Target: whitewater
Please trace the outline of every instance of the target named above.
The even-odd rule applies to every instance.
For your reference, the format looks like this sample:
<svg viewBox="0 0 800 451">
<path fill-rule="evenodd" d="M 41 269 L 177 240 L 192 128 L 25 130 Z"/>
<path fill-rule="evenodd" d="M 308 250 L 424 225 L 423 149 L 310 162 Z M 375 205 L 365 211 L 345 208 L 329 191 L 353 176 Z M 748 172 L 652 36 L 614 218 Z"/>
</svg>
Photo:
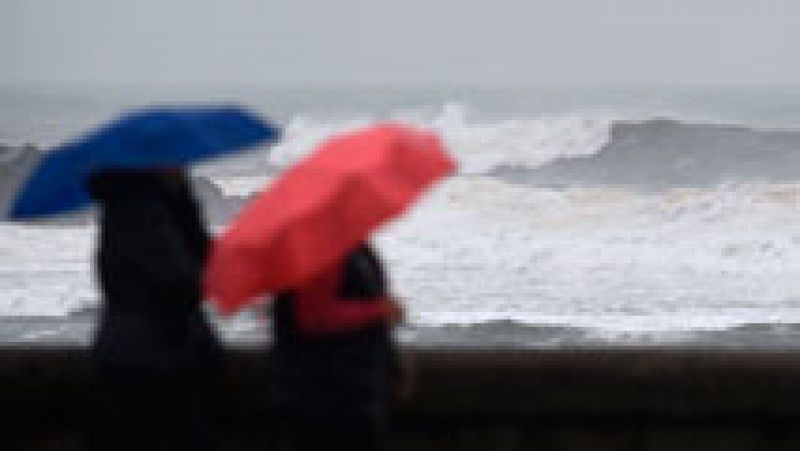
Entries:
<svg viewBox="0 0 800 451">
<path fill-rule="evenodd" d="M 323 109 L 284 113 L 285 140 L 271 149 L 258 149 L 244 156 L 196 168 L 195 175 L 215 187 L 214 196 L 203 196 L 208 210 L 228 212 L 211 220 L 219 231 L 236 207 L 328 136 L 379 120 L 395 120 L 433 129 L 441 135 L 459 162 L 458 174 L 435 188 L 407 215 L 380 230 L 374 238 L 387 263 L 392 288 L 408 307 L 409 324 L 402 336 L 409 341 L 466 341 L 548 345 L 608 342 L 662 343 L 706 338 L 715 343 L 739 343 L 757 336 L 760 344 L 794 345 L 800 330 L 800 231 L 796 224 L 800 195 L 800 131 L 791 128 L 792 114 L 767 116 L 740 105 L 739 118 L 681 106 L 643 113 L 637 100 L 622 107 L 608 102 L 578 108 L 567 102 L 560 111 L 502 111 L 497 95 L 487 95 L 471 102 L 450 99 L 421 106 L 394 97 L 379 106 L 368 103 L 350 111 L 333 110 L 331 98 Z M 96 231 L 90 221 L 78 224 L 0 224 L 0 314 L 5 320 L 39 318 L 50 328 L 33 333 L 23 327 L 6 339 L 41 339 L 61 333 L 59 319 L 89 318 L 98 301 L 90 267 Z M 3 109 L 0 142 L 9 146 L 0 162 L 7 172 L 21 158 L 18 146 L 27 141 L 44 148 L 85 127 L 112 107 L 95 106 L 77 114 L 56 115 L 48 128 L 32 118 L 22 120 Z M 260 311 L 218 322 L 231 336 L 246 336 L 263 327 Z M 14 184 L 8 176 L 6 190 Z"/>
</svg>

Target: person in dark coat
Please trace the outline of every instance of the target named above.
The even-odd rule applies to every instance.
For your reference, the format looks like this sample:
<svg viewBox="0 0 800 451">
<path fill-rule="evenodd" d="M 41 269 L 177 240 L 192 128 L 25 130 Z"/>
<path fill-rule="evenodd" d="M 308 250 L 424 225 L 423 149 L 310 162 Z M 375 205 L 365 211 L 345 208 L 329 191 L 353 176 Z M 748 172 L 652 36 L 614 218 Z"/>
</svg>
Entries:
<svg viewBox="0 0 800 451">
<path fill-rule="evenodd" d="M 209 238 L 202 224 L 198 206 L 191 194 L 187 179 L 180 170 L 155 169 L 107 171 L 96 175 L 90 180 L 90 192 L 101 208 L 100 234 L 97 258 L 99 281 L 103 296 L 98 328 L 91 348 L 99 383 L 96 429 L 93 438 L 93 448 L 99 450 L 207 450 L 213 447 L 212 401 L 221 368 L 221 348 L 201 309 L 201 272 L 207 252 Z"/>
<path fill-rule="evenodd" d="M 365 244 L 356 249 L 342 261 L 299 288 L 276 296 L 273 305 L 273 342 L 271 356 L 271 399 L 274 416 L 277 420 L 275 432 L 277 450 L 288 451 L 320 449 L 339 450 L 383 450 L 387 442 L 388 411 L 397 358 L 390 334 L 391 325 L 402 317 L 402 312 L 395 300 L 388 296 L 386 279 L 380 261 L 372 248 Z"/>
</svg>

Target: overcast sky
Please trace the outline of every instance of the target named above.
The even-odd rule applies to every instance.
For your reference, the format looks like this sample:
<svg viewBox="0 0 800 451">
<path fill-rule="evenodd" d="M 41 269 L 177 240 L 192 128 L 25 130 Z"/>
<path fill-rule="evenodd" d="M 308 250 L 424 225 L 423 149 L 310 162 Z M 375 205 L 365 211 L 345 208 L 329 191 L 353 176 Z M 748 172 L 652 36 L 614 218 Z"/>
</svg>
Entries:
<svg viewBox="0 0 800 451">
<path fill-rule="evenodd" d="M 793 84 L 800 82 L 800 1 L 790 0 L 251 0 L 0 0 L 0 82 L 61 81 L 90 82 L 405 83 L 503 84 L 534 83 L 596 83 Z"/>
</svg>

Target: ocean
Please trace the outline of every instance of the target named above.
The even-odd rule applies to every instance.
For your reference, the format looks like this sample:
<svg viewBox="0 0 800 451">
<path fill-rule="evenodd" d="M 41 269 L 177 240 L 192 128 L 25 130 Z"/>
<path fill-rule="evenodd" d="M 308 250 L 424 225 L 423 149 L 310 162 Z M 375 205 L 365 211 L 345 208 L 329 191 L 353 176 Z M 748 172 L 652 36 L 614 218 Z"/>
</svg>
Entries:
<svg viewBox="0 0 800 451">
<path fill-rule="evenodd" d="M 522 346 L 669 345 L 796 347 L 800 342 L 800 231 L 796 221 L 800 199 L 800 88 L 627 86 L 420 87 L 92 86 L 0 87 L 0 200 L 6 202 L 37 154 L 128 109 L 154 103 L 239 102 L 284 125 L 286 139 L 276 146 L 195 168 L 194 174 L 206 189 L 203 196 L 214 230 L 220 230 L 246 197 L 264 187 L 278 173 L 330 135 L 381 120 L 395 120 L 430 128 L 441 134 L 459 163 L 458 174 L 434 188 L 406 217 L 385 226 L 374 239 L 386 261 L 392 287 L 408 308 L 408 324 L 397 333 L 403 342 L 449 346 Z M 27 224 L 0 222 L 0 341 L 18 343 L 87 341 L 98 296 L 91 270 L 95 230 L 90 221 Z M 256 308 L 230 319 L 214 318 L 225 338 L 246 342 L 261 340 L 268 329 L 264 315 Z"/>
</svg>

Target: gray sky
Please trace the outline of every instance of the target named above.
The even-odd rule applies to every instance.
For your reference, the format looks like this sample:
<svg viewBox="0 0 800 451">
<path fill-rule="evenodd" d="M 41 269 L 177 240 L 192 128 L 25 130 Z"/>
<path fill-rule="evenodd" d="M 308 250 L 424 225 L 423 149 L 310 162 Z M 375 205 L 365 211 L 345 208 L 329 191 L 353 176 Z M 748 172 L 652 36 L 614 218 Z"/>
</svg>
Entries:
<svg viewBox="0 0 800 451">
<path fill-rule="evenodd" d="M 250 0 L 0 0 L 0 82 L 60 81 L 87 82 L 405 83 L 503 84 L 512 83 L 594 83 L 787 84 L 800 83 L 800 25 L 800 2 L 791 0 Z"/>
</svg>

